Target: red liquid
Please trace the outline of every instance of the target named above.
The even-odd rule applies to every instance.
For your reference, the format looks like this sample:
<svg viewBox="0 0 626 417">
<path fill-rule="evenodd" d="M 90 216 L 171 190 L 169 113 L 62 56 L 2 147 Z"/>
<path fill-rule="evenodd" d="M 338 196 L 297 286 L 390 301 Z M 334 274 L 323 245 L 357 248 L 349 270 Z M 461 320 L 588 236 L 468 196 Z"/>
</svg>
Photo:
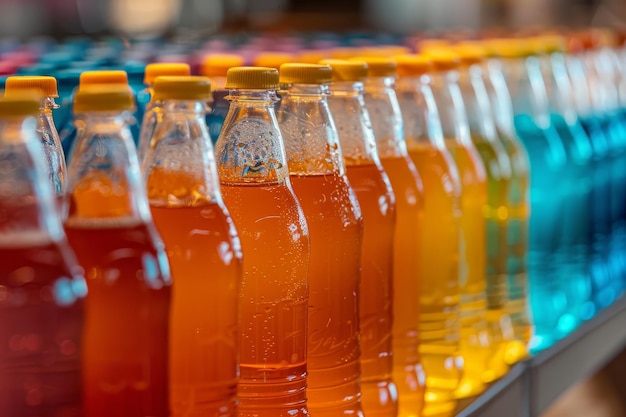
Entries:
<svg viewBox="0 0 626 417">
<path fill-rule="evenodd" d="M 294 176 L 290 179 L 306 217 L 310 236 L 308 334 L 308 369 L 309 373 L 307 394 L 309 409 L 315 417 L 363 416 L 360 403 L 361 391 L 360 385 L 358 296 L 359 290 L 361 243 L 362 235 L 362 223 L 359 210 L 355 208 L 356 197 L 345 180 L 336 174 Z"/>
<path fill-rule="evenodd" d="M 72 274 L 68 267 L 65 243 L 57 244 L 50 242 L 47 236 L 22 232 L 12 235 L 4 235 L 0 241 L 0 416 L 13 417 L 77 417 L 82 415 L 81 382 L 81 341 L 83 326 L 83 300 L 76 297 L 87 293 L 83 282 L 71 280 Z"/>
<path fill-rule="evenodd" d="M 364 220 L 364 229 L 361 262 L 362 267 L 360 313 L 362 389 L 363 395 L 363 409 L 367 417 L 385 416 L 394 417 L 398 414 L 396 389 L 392 379 L 392 279 L 393 245 L 395 222 L 395 210 L 392 191 L 383 173 L 374 163 L 361 165 L 352 165 L 347 167 L 348 178 L 357 196 Z"/>
<path fill-rule="evenodd" d="M 408 157 L 381 158 L 385 171 L 389 177 L 396 199 L 396 224 L 394 236 L 393 272 L 394 308 L 393 337 L 394 378 L 398 391 L 399 417 L 413 417 L 420 416 L 424 405 L 425 383 L 425 376 L 419 352 L 419 340 L 420 308 L 419 304 L 421 275 L 420 262 L 427 262 L 421 252 L 421 239 L 424 210 L 424 198 L 421 180 L 413 163 Z"/>
<path fill-rule="evenodd" d="M 308 416 L 306 396 L 307 360 L 306 353 L 308 282 L 307 278 L 309 250 L 308 234 L 304 217 L 293 193 L 286 184 L 272 183 L 232 184 L 222 183 L 221 190 L 240 237 L 243 251 L 243 278 L 241 295 L 240 376 L 238 389 L 240 417 L 297 417 Z"/>
<path fill-rule="evenodd" d="M 166 268 L 164 252 L 155 246 L 155 232 L 153 228 L 135 221 L 125 224 L 114 218 L 109 225 L 100 221 L 93 223 L 84 220 L 67 222 L 66 229 L 68 238 L 85 272 L 89 293 L 86 300 L 86 324 L 84 336 L 83 373 L 83 389 L 85 405 L 85 417 L 169 417 L 168 396 L 168 331 L 170 292 L 169 282 L 161 273 Z"/>
</svg>

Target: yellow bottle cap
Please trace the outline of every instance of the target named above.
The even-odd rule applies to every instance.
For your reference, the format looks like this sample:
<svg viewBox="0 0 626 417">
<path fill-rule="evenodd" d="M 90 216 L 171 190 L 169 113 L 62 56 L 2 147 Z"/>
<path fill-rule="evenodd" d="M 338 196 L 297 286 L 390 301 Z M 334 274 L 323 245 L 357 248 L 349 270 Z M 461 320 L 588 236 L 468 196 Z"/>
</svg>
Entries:
<svg viewBox="0 0 626 417">
<path fill-rule="evenodd" d="M 188 100 L 205 101 L 210 99 L 211 95 L 211 84 L 208 77 L 200 76 L 158 76 L 154 83 L 154 100 Z"/>
<path fill-rule="evenodd" d="M 364 48 L 360 51 L 360 56 L 383 57 L 390 57 L 398 55 L 403 55 L 410 54 L 411 50 L 407 47 L 396 45 L 390 45 L 388 46 L 379 46 Z"/>
<path fill-rule="evenodd" d="M 361 54 L 361 49 L 354 47 L 337 47 L 329 50 L 329 55 L 331 59 L 349 59 L 353 57 Z"/>
<path fill-rule="evenodd" d="M 327 65 L 294 63 L 282 64 L 280 68 L 280 84 L 311 84 L 315 85 L 324 84 L 329 84 L 332 80 L 332 68 L 328 65 Z"/>
<path fill-rule="evenodd" d="M 475 65 L 481 63 L 488 57 L 488 53 L 486 49 L 479 44 L 472 42 L 465 42 L 454 45 L 452 49 L 456 55 L 457 54 L 460 59 L 462 65 L 467 66 Z"/>
<path fill-rule="evenodd" d="M 531 42 L 535 42 L 535 49 L 541 52 L 550 54 L 555 53 L 565 53 L 567 50 L 567 39 L 563 36 L 555 34 L 553 35 L 546 35 L 534 38 L 531 38 Z"/>
<path fill-rule="evenodd" d="M 399 55 L 394 57 L 397 67 L 397 75 L 400 77 L 404 77 L 419 76 L 433 71 L 434 68 L 431 60 L 424 56 L 418 55 Z"/>
<path fill-rule="evenodd" d="M 145 66 L 144 83 L 146 85 L 152 85 L 157 77 L 162 76 L 187 76 L 191 74 L 190 66 L 185 63 L 152 63 Z"/>
<path fill-rule="evenodd" d="M 356 82 L 365 80 L 368 75 L 367 64 L 363 61 L 344 60 L 336 59 L 329 59 L 320 61 L 320 64 L 325 65 L 330 65 L 332 69 L 332 81 L 341 81 Z"/>
<path fill-rule="evenodd" d="M 316 50 L 302 50 L 296 57 L 296 61 L 300 63 L 315 64 L 322 60 L 327 58 L 328 53 L 324 51 Z"/>
<path fill-rule="evenodd" d="M 426 53 L 433 50 L 444 49 L 451 45 L 450 41 L 443 39 L 424 39 L 417 42 L 417 49 L 418 53 Z"/>
<path fill-rule="evenodd" d="M 296 61 L 296 57 L 293 55 L 288 53 L 270 52 L 266 52 L 257 54 L 253 61 L 253 66 L 265 67 L 279 69 L 282 64 Z"/>
<path fill-rule="evenodd" d="M 228 69 L 235 67 L 240 67 L 244 65 L 244 59 L 240 55 L 230 54 L 213 54 L 206 57 L 202 63 L 201 74 L 207 77 L 226 77 Z"/>
<path fill-rule="evenodd" d="M 432 63 L 436 71 L 451 71 L 457 69 L 461 63 L 461 59 L 458 54 L 454 52 L 449 48 L 444 49 L 434 49 L 427 52 L 423 55 L 427 57 Z"/>
<path fill-rule="evenodd" d="M 54 98 L 58 97 L 57 82 L 55 78 L 50 76 L 11 76 L 6 79 L 5 90 L 5 96 L 10 96 L 17 92 L 20 92 L 24 90 L 40 90 L 44 97 L 52 97 Z"/>
<path fill-rule="evenodd" d="M 73 110 L 77 113 L 116 111 L 121 111 L 132 110 L 134 106 L 132 92 L 130 87 L 118 84 L 112 84 L 108 85 L 93 85 L 81 88 L 77 91 L 74 97 Z"/>
<path fill-rule="evenodd" d="M 79 88 L 97 85 L 108 85 L 113 84 L 128 85 L 128 77 L 126 71 L 116 70 L 112 70 L 110 71 L 85 71 L 80 75 L 79 84 Z"/>
<path fill-rule="evenodd" d="M 0 118 L 35 116 L 39 114 L 40 110 L 40 103 L 43 96 L 40 90 L 30 90 L 26 89 L 17 91 L 8 96 L 0 97 Z"/>
<path fill-rule="evenodd" d="M 228 69 L 227 78 L 225 88 L 230 89 L 249 89 L 272 90 L 277 90 L 279 86 L 279 73 L 277 69 L 265 67 L 236 67 Z"/>
<path fill-rule="evenodd" d="M 491 51 L 490 55 L 502 58 L 522 58 L 534 55 L 536 53 L 535 49 L 527 39 L 494 39 L 492 40 L 486 41 L 485 46 Z"/>
<path fill-rule="evenodd" d="M 357 57 L 349 59 L 352 61 L 362 61 L 367 64 L 368 72 L 368 77 L 394 77 L 396 74 L 396 62 L 391 58 L 375 56 L 366 56 L 364 57 Z"/>
</svg>

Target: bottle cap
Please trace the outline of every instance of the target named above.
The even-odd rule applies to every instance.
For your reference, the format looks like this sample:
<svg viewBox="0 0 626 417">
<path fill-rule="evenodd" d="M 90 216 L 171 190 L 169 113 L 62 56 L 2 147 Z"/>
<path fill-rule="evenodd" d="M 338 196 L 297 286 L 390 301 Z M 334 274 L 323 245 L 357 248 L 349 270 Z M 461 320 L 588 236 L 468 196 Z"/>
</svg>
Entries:
<svg viewBox="0 0 626 417">
<path fill-rule="evenodd" d="M 211 84 L 209 78 L 202 76 L 158 76 L 154 83 L 154 100 L 187 100 L 206 101 L 210 99 L 211 95 Z"/>
<path fill-rule="evenodd" d="M 279 73 L 277 69 L 265 67 L 236 67 L 228 69 L 227 78 L 225 88 L 230 89 L 250 89 L 273 90 L 277 90 L 279 86 Z"/>
<path fill-rule="evenodd" d="M 444 49 L 450 46 L 450 41 L 443 39 L 424 39 L 417 42 L 417 51 L 420 53 L 426 53 L 435 50 Z"/>
<path fill-rule="evenodd" d="M 38 115 L 40 111 L 40 102 L 43 97 L 40 90 L 22 90 L 20 91 L 16 91 L 9 96 L 0 97 L 0 118 L 34 116 Z"/>
<path fill-rule="evenodd" d="M 329 84 L 332 80 L 332 68 L 328 65 L 311 64 L 297 63 L 287 63 L 280 66 L 280 84 L 311 84 L 315 85 L 324 84 Z"/>
<path fill-rule="evenodd" d="M 296 57 L 292 54 L 275 52 L 271 53 L 267 52 L 268 53 L 261 53 L 257 54 L 253 61 L 253 66 L 265 67 L 278 69 L 282 64 L 296 61 Z"/>
<path fill-rule="evenodd" d="M 397 76 L 402 77 L 419 76 L 433 71 L 433 65 L 430 59 L 424 56 L 418 55 L 400 55 L 394 57 L 397 67 Z"/>
<path fill-rule="evenodd" d="M 554 34 L 552 35 L 546 35 L 530 39 L 535 43 L 535 48 L 540 51 L 550 54 L 557 53 L 563 53 L 567 51 L 567 39 L 563 36 Z"/>
<path fill-rule="evenodd" d="M 189 65 L 185 63 L 151 63 L 146 66 L 144 76 L 143 83 L 146 85 L 152 85 L 157 77 L 162 76 L 187 76 L 191 74 L 191 71 Z"/>
<path fill-rule="evenodd" d="M 100 85 L 108 85 L 113 84 L 128 85 L 128 77 L 126 71 L 116 70 L 111 70 L 109 71 L 87 71 L 83 72 L 80 76 L 79 87 L 82 88 L 87 86 Z"/>
<path fill-rule="evenodd" d="M 213 54 L 206 57 L 202 63 L 201 74 L 207 77 L 226 77 L 228 69 L 235 67 L 239 67 L 244 65 L 244 60 L 242 56 L 233 54 Z"/>
<path fill-rule="evenodd" d="M 50 76 L 11 76 L 7 78 L 5 86 L 5 96 L 10 96 L 17 92 L 25 90 L 40 90 L 43 96 L 56 98 L 58 97 L 57 82 L 55 78 Z"/>
<path fill-rule="evenodd" d="M 411 54 L 410 48 L 402 46 L 396 45 L 391 45 L 387 46 L 379 46 L 362 48 L 358 55 L 362 57 L 390 57 L 398 55 L 402 55 Z"/>
<path fill-rule="evenodd" d="M 487 50 L 479 44 L 474 42 L 465 42 L 454 45 L 452 49 L 459 58 L 463 66 L 470 66 L 482 63 L 488 56 Z"/>
<path fill-rule="evenodd" d="M 93 85 L 81 88 L 77 91 L 74 97 L 73 110 L 78 113 L 109 111 L 119 111 L 132 110 L 134 106 L 132 92 L 130 87 L 118 84 L 113 84 L 109 85 Z"/>
<path fill-rule="evenodd" d="M 430 59 L 436 71 L 451 71 L 456 69 L 461 65 L 461 60 L 458 54 L 447 48 L 445 49 L 434 49 L 427 51 L 424 55 L 429 59 Z"/>
<path fill-rule="evenodd" d="M 396 75 L 397 70 L 397 66 L 395 61 L 391 58 L 382 57 L 378 56 L 365 56 L 363 57 L 356 57 L 349 59 L 352 61 L 362 61 L 366 63 L 369 77 L 392 77 Z"/>
<path fill-rule="evenodd" d="M 522 39 L 495 39 L 484 42 L 490 52 L 490 55 L 502 58 L 522 58 L 534 55 L 536 52 L 528 40 Z"/>
<path fill-rule="evenodd" d="M 356 82 L 365 80 L 368 74 L 367 65 L 364 61 L 356 61 L 335 59 L 321 60 L 320 64 L 331 66 L 333 75 L 333 81 L 341 81 Z"/>
<path fill-rule="evenodd" d="M 296 57 L 296 61 L 300 63 L 316 64 L 327 57 L 327 53 L 325 51 L 317 50 L 303 50 L 298 53 Z"/>
<path fill-rule="evenodd" d="M 355 47 L 337 47 L 330 50 L 329 53 L 331 59 L 345 60 L 351 58 L 355 56 L 360 55 L 360 49 Z"/>
</svg>

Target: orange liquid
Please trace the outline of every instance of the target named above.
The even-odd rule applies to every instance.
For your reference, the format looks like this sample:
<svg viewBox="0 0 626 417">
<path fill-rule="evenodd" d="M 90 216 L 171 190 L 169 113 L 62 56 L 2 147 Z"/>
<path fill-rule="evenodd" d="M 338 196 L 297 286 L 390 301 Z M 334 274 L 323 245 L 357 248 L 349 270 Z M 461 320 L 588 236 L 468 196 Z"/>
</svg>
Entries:
<svg viewBox="0 0 626 417">
<path fill-rule="evenodd" d="M 0 340 L 0 416 L 82 416 L 81 373 L 81 344 L 83 325 L 83 301 L 76 296 L 79 288 L 72 289 L 71 273 L 68 268 L 65 244 L 53 244 L 45 235 L 18 232 L 14 234 L 3 234 L 0 243 Z M 87 293 L 83 283 L 79 292 Z"/>
<path fill-rule="evenodd" d="M 307 367 L 306 344 L 307 301 L 308 297 L 307 279 L 309 251 L 308 234 L 303 214 L 292 192 L 286 184 L 272 183 L 230 184 L 223 183 L 221 188 L 224 200 L 231 214 L 240 236 L 243 253 L 243 278 L 241 295 L 240 376 L 238 389 L 240 417 L 291 417 L 308 415 L 306 400 Z"/>
<path fill-rule="evenodd" d="M 168 396 L 168 366 L 167 359 L 170 292 L 169 279 L 162 277 L 162 271 L 166 270 L 165 254 L 155 246 L 155 230 L 150 226 L 135 222 L 103 224 L 97 221 L 92 224 L 85 220 L 71 221 L 65 224 L 68 239 L 85 271 L 89 293 L 86 299 L 86 321 L 84 334 L 83 371 L 84 417 L 107 417 L 114 416 L 127 417 L 146 416 L 169 417 Z"/>
<path fill-rule="evenodd" d="M 355 196 L 345 179 L 335 174 L 322 175 L 290 176 L 294 191 L 299 200 L 307 220 L 310 238 L 308 333 L 308 369 L 309 373 L 307 394 L 309 409 L 314 416 L 363 416 L 360 403 L 361 391 L 359 380 L 360 374 L 360 363 L 358 302 L 362 229 L 362 221 Z"/>
<path fill-rule="evenodd" d="M 172 309 L 170 323 L 170 404 L 173 417 L 231 417 L 236 415 L 236 394 L 238 371 L 237 355 L 239 287 L 241 274 L 241 264 L 238 243 L 231 220 L 225 210 L 216 203 L 202 206 L 183 208 L 151 207 L 153 218 L 166 246 L 172 272 L 173 284 Z"/>
<path fill-rule="evenodd" d="M 419 305 L 421 273 L 420 262 L 424 262 L 421 251 L 421 239 L 424 204 L 424 198 L 421 180 L 413 163 L 408 157 L 399 157 L 395 158 L 382 158 L 381 161 L 391 183 L 396 199 L 396 225 L 394 234 L 393 275 L 393 300 L 394 304 L 393 343 L 394 380 L 398 389 L 399 417 L 420 417 L 424 403 L 425 385 L 425 377 L 419 353 Z"/>
<path fill-rule="evenodd" d="M 392 300 L 393 234 L 395 226 L 395 206 L 392 192 L 385 175 L 374 163 L 360 165 L 351 165 L 347 167 L 348 178 L 357 196 L 362 213 L 364 224 L 363 243 L 361 255 L 361 295 L 360 306 L 361 360 L 363 404 L 365 415 L 370 417 L 381 416 L 395 417 L 397 413 L 397 397 L 396 388 L 392 378 Z"/>
<path fill-rule="evenodd" d="M 420 345 L 419 349 L 426 373 L 426 404 L 422 415 L 429 416 L 451 415 L 455 406 L 454 393 L 458 386 L 461 378 L 461 368 L 457 365 L 459 344 L 459 262 L 460 240 L 460 195 L 458 185 L 452 171 L 453 163 L 448 153 L 429 144 L 413 144 L 409 154 L 422 178 L 425 196 L 421 238 L 422 256 L 423 262 L 419 262 L 420 272 Z"/>
</svg>

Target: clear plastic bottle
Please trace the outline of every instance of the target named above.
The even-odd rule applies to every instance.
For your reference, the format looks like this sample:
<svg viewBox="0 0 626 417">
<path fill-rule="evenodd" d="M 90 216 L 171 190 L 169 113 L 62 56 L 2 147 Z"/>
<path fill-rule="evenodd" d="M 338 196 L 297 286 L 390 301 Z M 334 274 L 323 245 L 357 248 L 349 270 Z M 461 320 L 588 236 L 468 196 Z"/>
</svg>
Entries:
<svg viewBox="0 0 626 417">
<path fill-rule="evenodd" d="M 238 370 L 239 309 L 241 274 L 241 247 L 233 222 L 222 200 L 212 146 L 205 123 L 206 103 L 212 93 L 209 78 L 185 76 L 159 76 L 154 83 L 153 97 L 160 105 L 161 116 L 154 128 L 154 133 L 147 148 L 142 168 L 151 210 L 154 222 L 164 241 L 172 271 L 173 287 L 169 353 L 170 406 L 173 417 L 193 416 L 236 417 L 236 397 Z"/>
<path fill-rule="evenodd" d="M 309 235 L 304 215 L 291 186 L 283 141 L 273 107 L 279 80 L 277 70 L 263 67 L 235 67 L 228 70 L 226 86 L 229 91 L 230 108 L 216 146 L 216 159 L 223 197 L 238 230 L 244 255 L 241 299 L 240 378 L 238 389 L 240 417 L 299 417 L 309 415 L 306 402 L 307 368 L 307 326 Z"/>
<path fill-rule="evenodd" d="M 38 120 L 37 133 L 40 138 L 48 171 L 48 177 L 58 201 L 61 204 L 65 191 L 66 169 L 65 158 L 57 130 L 52 117 L 52 110 L 58 108 L 54 98 L 58 98 L 57 83 L 55 77 L 41 76 L 13 76 L 7 78 L 5 86 L 5 96 L 9 97 L 16 93 L 20 93 L 25 90 L 34 89 L 41 91 L 44 97 L 42 100 Z"/>
<path fill-rule="evenodd" d="M 392 348 L 393 280 L 393 249 L 395 222 L 395 199 L 391 185 L 379 159 L 375 139 L 363 96 L 363 82 L 367 76 L 367 65 L 360 61 L 326 60 L 322 64 L 330 64 L 333 70 L 333 83 L 330 90 L 329 105 L 336 124 L 348 178 L 356 194 L 363 216 L 364 228 L 361 258 L 361 297 L 359 305 L 360 313 L 361 359 L 363 407 L 366 416 L 397 416 L 397 390 L 393 380 Z"/>
<path fill-rule="evenodd" d="M 342 415 L 363 416 L 361 404 L 359 322 L 360 265 L 363 228 L 363 220 L 356 196 L 347 179 L 336 128 L 327 104 L 328 86 L 333 75 L 330 66 L 309 64 L 282 64 L 280 70 L 283 101 L 277 117 L 284 140 L 291 183 L 307 220 L 311 245 L 309 269 L 308 354 L 308 380 L 307 395 L 309 409 L 313 415 L 331 417 Z"/>
<path fill-rule="evenodd" d="M 492 372 L 496 375 L 501 375 L 507 371 L 503 361 L 490 362 L 497 345 L 493 346 L 486 320 L 487 296 L 487 237 L 486 232 L 487 226 L 484 213 L 488 205 L 487 173 L 483 162 L 472 140 L 464 102 L 458 82 L 460 59 L 458 55 L 449 50 L 431 50 L 427 56 L 434 64 L 432 88 L 435 102 L 439 112 L 446 147 L 455 161 L 461 180 L 461 240 L 460 263 L 460 319 L 461 331 L 460 352 L 463 357 L 465 367 L 462 381 L 456 393 L 458 398 L 465 398 L 479 394 L 485 388 L 482 374 Z M 500 278 L 498 271 L 490 271 L 491 286 L 495 293 L 503 288 L 496 283 Z"/>
<path fill-rule="evenodd" d="M 413 162 L 408 155 L 405 140 L 402 116 L 395 90 L 396 64 L 392 58 L 363 57 L 354 59 L 366 61 L 368 68 L 368 78 L 364 84 L 364 98 L 371 122 L 381 163 L 389 178 L 396 200 L 396 224 L 394 233 L 393 274 L 393 296 L 394 306 L 392 340 L 393 349 L 394 379 L 398 392 L 398 400 L 399 416 L 419 416 L 423 408 L 425 385 L 425 376 L 419 353 L 419 305 L 421 273 L 419 262 L 423 261 L 421 247 L 424 210 L 424 192 L 421 178 Z"/>
<path fill-rule="evenodd" d="M 158 103 L 153 99 L 154 91 L 154 84 L 157 77 L 162 76 L 189 76 L 191 73 L 189 65 L 184 63 L 151 63 L 146 66 L 143 81 L 145 88 L 137 96 L 137 106 L 140 117 L 138 121 L 141 125 L 138 146 L 138 157 L 141 165 L 143 163 L 147 149 L 150 145 L 150 140 L 153 136 L 155 126 L 159 119 L 160 113 Z"/>
<path fill-rule="evenodd" d="M 201 69 L 202 75 L 209 77 L 211 81 L 213 90 L 211 109 L 206 118 L 210 136 L 214 143 L 219 136 L 221 129 L 229 108 L 229 103 L 226 97 L 229 92 L 225 89 L 226 77 L 228 69 L 235 67 L 244 65 L 243 57 L 232 54 L 213 54 L 204 59 Z"/>
<path fill-rule="evenodd" d="M 530 208 L 530 176 L 528 155 L 515 130 L 512 102 L 502 70 L 502 63 L 499 59 L 491 57 L 492 52 L 488 44 L 482 44 L 490 56 L 483 66 L 483 77 L 490 101 L 498 139 L 503 146 L 511 163 L 511 178 L 507 192 L 507 287 L 508 299 L 505 306 L 506 312 L 511 321 L 513 334 L 504 336 L 507 342 L 505 358 L 508 364 L 513 364 L 527 357 L 528 353 L 527 347 L 531 338 L 531 330 L 528 293 L 528 284 L 527 261 Z"/>
<path fill-rule="evenodd" d="M 506 82 L 512 96 L 516 132 L 524 145 L 529 156 L 531 179 L 531 212 L 529 228 L 529 241 L 528 264 L 530 297 L 534 330 L 533 337 L 530 344 L 531 351 L 539 351 L 548 347 L 571 331 L 575 322 L 567 313 L 567 298 L 562 277 L 558 268 L 563 260 L 561 241 L 563 223 L 561 219 L 566 199 L 566 194 L 560 177 L 566 168 L 567 155 L 560 138 L 550 122 L 549 104 L 539 62 L 527 42 L 520 40 L 509 40 L 493 44 L 498 55 L 503 58 L 503 69 Z"/>
<path fill-rule="evenodd" d="M 65 225 L 67 236 L 86 275 L 89 293 L 86 300 L 86 315 L 83 347 L 83 381 L 84 417 L 94 417 L 117 415 L 148 415 L 158 417 L 169 417 L 168 392 L 168 325 L 170 308 L 170 284 L 169 267 L 163 245 L 152 222 L 134 146 L 125 113 L 133 110 L 133 97 L 128 86 L 82 87 L 75 95 L 74 110 L 85 124 L 76 142 L 68 173 L 69 212 Z"/>
<path fill-rule="evenodd" d="M 512 177 L 512 163 L 498 136 L 495 122 L 484 80 L 484 71 L 483 64 L 487 56 L 483 48 L 470 44 L 459 44 L 453 49 L 461 60 L 459 85 L 465 106 L 471 139 L 483 162 L 487 176 L 487 200 L 484 215 L 486 226 L 486 280 L 487 307 L 486 316 L 491 344 L 492 354 L 488 365 L 483 374 L 483 381 L 490 382 L 503 376 L 508 369 L 506 357 L 507 347 L 515 341 L 511 318 L 508 314 L 507 305 L 512 298 L 509 292 L 507 264 L 509 259 L 507 246 L 508 234 L 509 193 Z"/>
<path fill-rule="evenodd" d="M 410 55 L 395 57 L 399 77 L 396 87 L 404 124 L 407 150 L 421 177 L 425 194 L 420 263 L 420 340 L 419 351 L 426 374 L 425 406 L 422 416 L 451 416 L 457 403 L 454 396 L 462 376 L 462 360 L 458 354 L 460 334 L 459 317 L 459 253 L 460 249 L 461 187 L 460 180 L 456 166 L 445 146 L 439 115 L 430 86 L 432 65 L 426 57 Z"/>
<path fill-rule="evenodd" d="M 54 200 L 53 191 L 47 180 L 47 169 L 36 130 L 42 96 L 35 92 L 17 92 L 0 100 L 0 203 L 3 214 L 0 224 L 0 284 L 3 294 L 0 303 L 0 366 L 3 370 L 0 374 L 0 414 L 4 416 L 57 415 L 81 415 L 82 400 L 81 389 L 82 373 L 81 364 L 84 303 L 87 287 L 63 232 L 60 214 Z"/>
</svg>

